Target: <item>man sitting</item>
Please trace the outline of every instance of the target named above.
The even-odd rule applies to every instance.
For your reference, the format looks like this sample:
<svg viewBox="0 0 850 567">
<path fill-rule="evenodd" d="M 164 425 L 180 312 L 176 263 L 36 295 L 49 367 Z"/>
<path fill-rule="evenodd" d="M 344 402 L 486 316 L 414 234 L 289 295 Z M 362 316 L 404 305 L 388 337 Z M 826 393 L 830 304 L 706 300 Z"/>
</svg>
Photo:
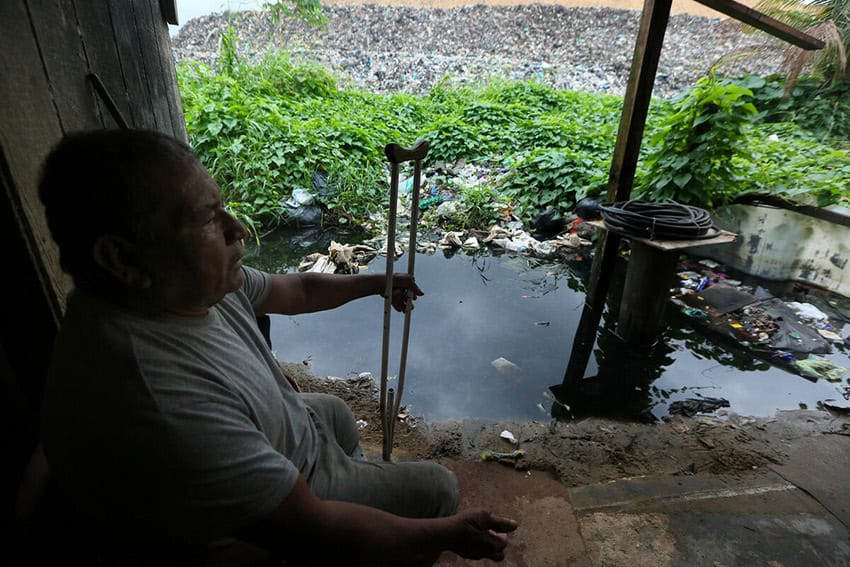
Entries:
<svg viewBox="0 0 850 567">
<path fill-rule="evenodd" d="M 51 363 L 43 409 L 43 442 L 50 472 L 81 518 L 107 537 L 124 558 L 145 551 L 146 561 L 195 557 L 223 537 L 247 540 L 285 557 L 316 564 L 430 563 L 445 549 L 470 558 L 501 559 L 513 522 L 479 510 L 456 514 L 459 495 L 455 475 L 436 463 L 370 463 L 362 459 L 354 417 L 343 401 L 328 395 L 296 393 L 285 378 L 257 328 L 255 316 L 267 313 L 294 314 L 325 310 L 384 290 L 382 275 L 267 274 L 241 265 L 246 228 L 224 209 L 220 189 L 187 145 L 160 133 L 132 130 L 106 130 L 68 136 L 47 156 L 39 189 L 50 229 L 59 247 L 61 264 L 75 283 Z M 405 290 L 422 295 L 411 276 L 395 277 L 394 306 L 402 310 Z"/>
</svg>

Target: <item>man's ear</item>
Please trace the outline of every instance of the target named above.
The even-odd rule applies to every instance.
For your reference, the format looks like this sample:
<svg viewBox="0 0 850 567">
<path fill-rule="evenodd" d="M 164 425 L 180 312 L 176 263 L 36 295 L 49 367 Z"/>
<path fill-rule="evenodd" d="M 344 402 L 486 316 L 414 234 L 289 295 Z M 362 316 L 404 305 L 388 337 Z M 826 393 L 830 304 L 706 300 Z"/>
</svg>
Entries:
<svg viewBox="0 0 850 567">
<path fill-rule="evenodd" d="M 93 245 L 93 258 L 98 265 L 126 287 L 138 289 L 146 289 L 151 287 L 151 278 L 142 267 L 138 261 L 138 257 L 134 245 L 122 237 L 107 234 L 98 236 Z"/>
</svg>

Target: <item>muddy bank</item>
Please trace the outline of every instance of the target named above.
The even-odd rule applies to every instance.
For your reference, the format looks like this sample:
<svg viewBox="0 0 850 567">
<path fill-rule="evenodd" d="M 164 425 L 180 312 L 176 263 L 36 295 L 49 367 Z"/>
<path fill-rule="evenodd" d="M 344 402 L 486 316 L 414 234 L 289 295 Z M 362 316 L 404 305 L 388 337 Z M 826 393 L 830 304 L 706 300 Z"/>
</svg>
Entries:
<svg viewBox="0 0 850 567">
<path fill-rule="evenodd" d="M 497 422 L 474 420 L 426 424 L 411 416 L 398 422 L 393 453 L 393 459 L 479 459 L 484 451 L 511 452 L 518 449 L 525 454 L 519 459 L 505 459 L 501 465 L 520 470 L 552 472 L 564 484 L 571 487 L 642 475 L 719 475 L 741 477 L 756 474 L 770 466 L 784 463 L 790 447 L 810 438 L 815 441 L 825 435 L 849 435 L 850 423 L 845 418 L 822 411 L 788 411 L 769 418 L 752 418 L 729 413 L 716 417 L 699 416 L 690 418 L 676 416 L 655 424 L 630 423 L 597 418 L 589 418 L 571 422 L 550 421 Z M 356 419 L 366 421 L 360 436 L 370 458 L 380 458 L 381 432 L 376 387 L 370 378 L 336 379 L 318 379 L 299 364 L 284 364 L 287 373 L 295 378 L 304 391 L 332 393 L 344 399 L 352 409 Z M 509 430 L 518 440 L 517 446 L 499 437 L 502 430 Z"/>
</svg>

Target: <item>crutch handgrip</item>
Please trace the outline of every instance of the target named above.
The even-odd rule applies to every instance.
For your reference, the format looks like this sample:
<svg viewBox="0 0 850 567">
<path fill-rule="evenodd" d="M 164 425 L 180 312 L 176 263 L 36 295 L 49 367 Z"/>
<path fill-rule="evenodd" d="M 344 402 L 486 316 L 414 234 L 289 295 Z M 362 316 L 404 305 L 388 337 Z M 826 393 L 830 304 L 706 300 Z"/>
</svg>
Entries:
<svg viewBox="0 0 850 567">
<path fill-rule="evenodd" d="M 426 156 L 429 149 L 429 145 L 427 140 L 422 140 L 410 148 L 404 148 L 398 144 L 388 144 L 385 148 L 385 153 L 390 163 L 398 164 L 408 161 L 421 160 Z"/>
</svg>

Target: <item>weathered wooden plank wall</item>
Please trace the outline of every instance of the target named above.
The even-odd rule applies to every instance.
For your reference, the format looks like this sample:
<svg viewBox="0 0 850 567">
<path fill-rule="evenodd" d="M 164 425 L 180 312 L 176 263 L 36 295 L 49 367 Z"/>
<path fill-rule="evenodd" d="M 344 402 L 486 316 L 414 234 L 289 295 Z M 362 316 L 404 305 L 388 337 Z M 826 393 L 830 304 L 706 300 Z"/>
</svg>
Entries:
<svg viewBox="0 0 850 567">
<path fill-rule="evenodd" d="M 68 284 L 59 271 L 56 251 L 49 237 L 36 192 L 39 166 L 47 152 L 65 132 L 117 125 L 95 93 L 86 75 L 97 73 L 131 126 L 165 131 L 184 139 L 186 135 L 171 56 L 167 25 L 161 12 L 159 0 L 109 0 L 103 3 L 84 0 L 13 0 L 0 3 L 0 77 L 0 145 L 7 160 L 13 183 L 11 199 L 19 202 L 21 229 L 31 235 L 53 293 L 60 305 Z"/>
<path fill-rule="evenodd" d="M 40 165 L 52 146 L 67 132 L 116 126 L 115 120 L 96 94 L 88 75 L 98 74 L 130 126 L 160 130 L 187 139 L 173 65 L 167 25 L 160 4 L 173 11 L 173 1 L 160 0 L 4 0 L 0 3 L 0 192 L 0 219 L 7 262 L 5 283 L 13 288 L 6 302 L 0 302 L 0 345 L 10 368 L 34 413 L 38 405 L 41 378 L 61 316 L 70 282 L 59 268 L 58 252 L 50 236 L 37 193 Z"/>
</svg>

